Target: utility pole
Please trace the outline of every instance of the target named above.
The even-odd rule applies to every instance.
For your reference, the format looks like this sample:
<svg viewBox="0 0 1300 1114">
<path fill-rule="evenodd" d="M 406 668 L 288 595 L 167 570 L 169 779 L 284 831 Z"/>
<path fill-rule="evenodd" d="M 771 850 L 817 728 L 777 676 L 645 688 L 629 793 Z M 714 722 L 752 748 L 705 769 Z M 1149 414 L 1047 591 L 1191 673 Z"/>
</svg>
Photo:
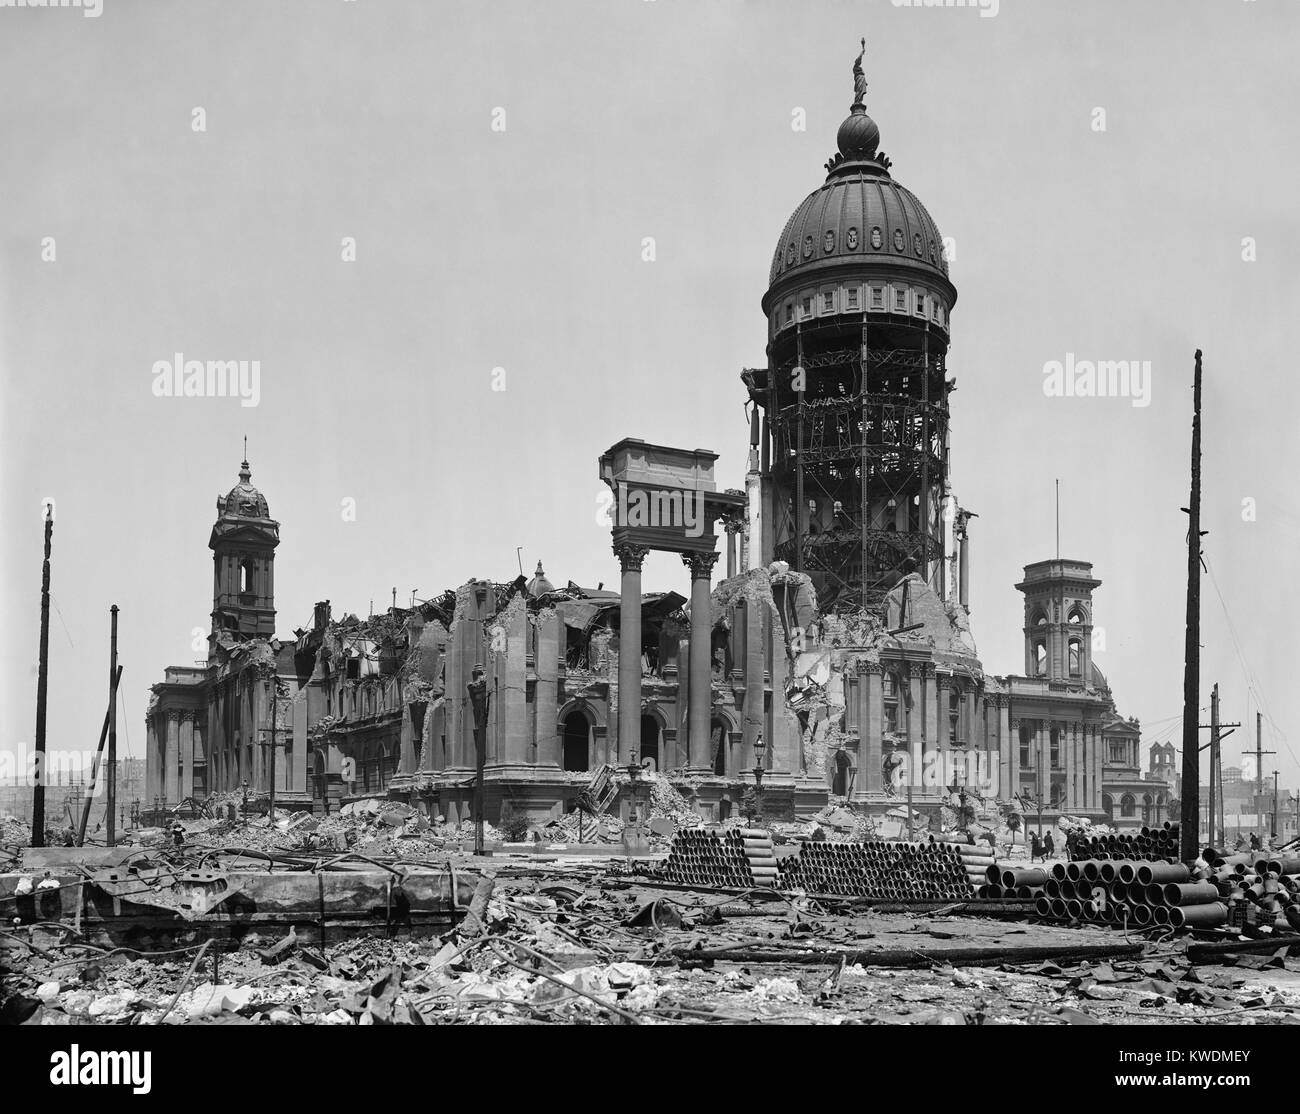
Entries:
<svg viewBox="0 0 1300 1114">
<path fill-rule="evenodd" d="M 1270 832 L 1273 840 L 1277 840 L 1279 825 L 1280 827 L 1279 810 L 1278 777 L 1278 772 L 1275 768 L 1273 772 L 1274 786 L 1274 795 L 1272 821 Z"/>
<path fill-rule="evenodd" d="M 1199 725 L 1199 729 L 1209 729 L 1211 733 L 1210 742 L 1198 749 L 1210 749 L 1209 805 L 1207 811 L 1207 827 L 1209 843 L 1216 847 L 1216 824 L 1221 837 L 1226 841 L 1226 823 L 1224 819 L 1224 809 L 1221 754 L 1222 740 L 1228 737 L 1241 723 L 1223 724 L 1219 719 L 1218 683 L 1212 689 L 1211 706 L 1211 724 Z"/>
<path fill-rule="evenodd" d="M 115 603 L 111 608 L 109 712 L 108 719 L 108 743 L 106 781 L 107 796 L 106 803 L 106 845 L 110 847 L 115 845 L 116 832 L 115 809 L 116 802 L 117 748 L 117 688 L 120 672 L 118 668 L 117 631 L 119 608 Z"/>
<path fill-rule="evenodd" d="M 1200 543 L 1200 488 L 1202 352 L 1197 348 L 1195 355 L 1190 491 L 1189 506 L 1183 509 L 1189 515 L 1186 617 L 1180 842 L 1181 859 L 1190 864 L 1197 857 L 1199 828 L 1199 609 Z"/>
<path fill-rule="evenodd" d="M 1274 755 L 1276 751 L 1266 751 L 1262 749 L 1262 714 L 1257 710 L 1256 719 L 1257 730 L 1256 761 L 1256 783 L 1257 829 L 1262 835 L 1263 825 L 1263 812 L 1262 808 L 1263 792 L 1263 772 L 1262 757 L 1266 754 Z"/>
<path fill-rule="evenodd" d="M 44 552 L 42 577 L 35 740 L 35 783 L 33 788 L 32 847 L 44 847 L 45 807 L 44 781 L 45 769 L 48 675 L 49 622 L 51 563 L 51 551 L 54 507 L 52 501 L 45 504 L 46 515 L 44 525 Z"/>
</svg>

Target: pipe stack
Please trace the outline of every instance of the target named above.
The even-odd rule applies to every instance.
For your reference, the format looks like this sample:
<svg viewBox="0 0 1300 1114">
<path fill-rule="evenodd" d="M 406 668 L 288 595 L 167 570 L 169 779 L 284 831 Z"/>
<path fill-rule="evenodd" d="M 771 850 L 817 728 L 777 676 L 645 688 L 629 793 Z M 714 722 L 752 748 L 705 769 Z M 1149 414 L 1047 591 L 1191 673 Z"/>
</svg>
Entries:
<svg viewBox="0 0 1300 1114">
<path fill-rule="evenodd" d="M 1081 837 L 1076 846 L 1075 857 L 1079 859 L 1156 861 L 1166 859 L 1177 859 L 1180 853 L 1178 824 L 1166 821 L 1163 826 L 1154 828 L 1143 826 L 1138 833 L 1115 833 L 1101 836 Z"/>
<path fill-rule="evenodd" d="M 1206 928 L 1227 925 L 1231 906 L 1237 901 L 1228 886 L 1195 877 L 1186 865 L 1174 862 L 1156 862 L 1133 859 L 1092 859 L 1053 864 L 1050 870 L 994 865 L 986 873 L 986 884 L 978 891 L 981 897 L 995 899 L 1011 896 L 1034 898 L 1037 915 L 1046 919 L 1067 922 L 1082 921 L 1107 926 L 1140 928 L 1155 926 Z"/>
<path fill-rule="evenodd" d="M 868 841 L 859 843 L 809 842 L 802 844 L 798 855 L 782 860 L 778 867 L 780 889 L 798 888 L 817 894 L 855 896 L 887 900 L 964 900 L 973 895 L 966 862 L 957 846 L 939 843 L 910 843 L 883 841 Z"/>
<path fill-rule="evenodd" d="M 1233 915 L 1229 922 L 1235 927 L 1273 926 L 1280 928 L 1293 928 L 1300 919 L 1300 856 L 1270 855 L 1257 852 L 1227 855 L 1207 846 L 1201 855 L 1210 868 L 1210 879 L 1230 902 Z"/>
<path fill-rule="evenodd" d="M 774 887 L 777 881 L 777 862 L 770 834 L 762 829 L 732 829 L 722 838 L 716 832 L 699 829 L 684 829 L 677 832 L 661 872 L 670 882 L 703 887 L 743 888 Z"/>
</svg>

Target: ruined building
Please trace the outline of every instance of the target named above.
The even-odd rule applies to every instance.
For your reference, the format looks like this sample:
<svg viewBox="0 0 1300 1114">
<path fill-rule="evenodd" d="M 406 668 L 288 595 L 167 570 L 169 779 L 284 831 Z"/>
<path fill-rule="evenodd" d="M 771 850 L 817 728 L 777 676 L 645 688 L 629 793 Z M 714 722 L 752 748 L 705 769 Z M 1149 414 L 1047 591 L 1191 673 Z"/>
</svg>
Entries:
<svg viewBox="0 0 1300 1114">
<path fill-rule="evenodd" d="M 365 619 L 332 617 L 328 600 L 291 640 L 276 640 L 272 570 L 279 529 L 244 465 L 239 486 L 218 503 L 212 631 L 207 662 L 168 670 L 149 709 L 150 787 L 169 801 L 213 790 L 267 792 L 273 752 L 277 799 L 292 807 L 330 808 L 359 795 L 398 795 L 452 821 L 470 817 L 476 773 L 474 718 L 466 687 L 480 668 L 488 699 L 484 775 L 489 820 L 508 802 L 537 821 L 563 813 L 595 784 L 626 803 L 630 767 L 671 779 L 700 813 L 718 819 L 750 806 L 758 777 L 768 815 L 810 815 L 836 796 L 881 819 L 905 804 L 949 822 L 961 802 L 988 816 L 1012 803 L 1047 823 L 1064 814 L 1104 819 L 1136 775 L 1139 726 L 1118 716 L 1107 681 L 1092 663 L 1094 578 L 1088 562 L 1055 558 L 1024 567 L 1025 673 L 1001 677 L 985 672 L 970 629 L 970 513 L 956 498 L 949 466 L 950 316 L 957 300 L 938 227 L 916 196 L 895 179 L 866 106 L 859 58 L 853 100 L 822 184 L 798 205 L 779 236 L 762 305 L 767 327 L 767 365 L 741 373 L 751 407 L 745 491 L 720 490 L 711 451 L 676 449 L 625 437 L 597 465 L 613 496 L 610 537 L 620 591 L 551 583 L 540 564 L 532 580 L 473 580 L 436 598 Z M 681 591 L 643 592 L 640 565 L 650 549 L 682 554 Z M 1175 803 L 1161 797 L 1152 816 L 1174 815 Z M 671 512 L 696 512 L 688 530 Z M 727 560 L 715 578 L 719 539 Z"/>
</svg>

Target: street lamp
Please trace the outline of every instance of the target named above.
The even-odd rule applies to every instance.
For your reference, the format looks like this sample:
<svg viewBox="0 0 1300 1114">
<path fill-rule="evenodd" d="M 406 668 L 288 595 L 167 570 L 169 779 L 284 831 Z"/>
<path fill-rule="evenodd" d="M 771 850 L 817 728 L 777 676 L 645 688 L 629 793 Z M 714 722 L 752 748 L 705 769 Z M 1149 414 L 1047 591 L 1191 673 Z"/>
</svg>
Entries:
<svg viewBox="0 0 1300 1114">
<path fill-rule="evenodd" d="M 760 730 L 755 739 L 753 746 L 755 758 L 755 766 L 753 770 L 755 778 L 755 786 L 753 816 L 757 817 L 761 812 L 762 779 L 764 772 L 763 759 L 766 746 Z"/>
</svg>

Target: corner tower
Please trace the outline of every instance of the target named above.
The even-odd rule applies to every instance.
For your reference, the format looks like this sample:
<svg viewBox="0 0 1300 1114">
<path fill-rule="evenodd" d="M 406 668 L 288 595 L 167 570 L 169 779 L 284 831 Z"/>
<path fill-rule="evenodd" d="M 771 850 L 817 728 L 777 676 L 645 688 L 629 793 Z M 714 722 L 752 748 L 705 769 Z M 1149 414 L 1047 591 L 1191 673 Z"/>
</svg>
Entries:
<svg viewBox="0 0 1300 1114">
<path fill-rule="evenodd" d="M 918 198 L 891 176 L 891 160 L 879 150 L 880 130 L 864 106 L 866 84 L 860 53 L 854 65 L 855 99 L 837 134 L 837 151 L 826 164 L 827 180 L 795 209 L 777 242 L 763 305 L 768 327 L 767 366 L 742 373 L 753 405 L 763 413 L 761 430 L 753 423 L 750 443 L 760 447 L 761 506 L 753 509 L 761 521 L 763 563 L 780 560 L 811 576 L 824 609 L 880 608 L 886 593 L 913 566 L 943 599 L 954 597 L 954 562 L 946 560 L 945 524 L 955 517 L 948 480 L 949 317 L 956 300 L 939 229 Z"/>
<path fill-rule="evenodd" d="M 1055 559 L 1024 566 L 1024 579 L 1014 587 L 1025 595 L 1025 675 L 1063 684 L 1091 685 L 1094 681 L 1091 655 L 1093 628 L 1093 592 L 1102 582 L 1092 577 L 1092 566 L 1089 562 Z"/>
<path fill-rule="evenodd" d="M 208 543 L 214 554 L 214 596 L 209 640 L 210 654 L 219 639 L 273 638 L 275 631 L 274 585 L 274 550 L 279 545 L 278 522 L 270 519 L 267 500 L 251 483 L 251 472 L 246 459 L 239 473 L 239 482 L 226 496 L 217 498 L 218 516 Z"/>
</svg>

